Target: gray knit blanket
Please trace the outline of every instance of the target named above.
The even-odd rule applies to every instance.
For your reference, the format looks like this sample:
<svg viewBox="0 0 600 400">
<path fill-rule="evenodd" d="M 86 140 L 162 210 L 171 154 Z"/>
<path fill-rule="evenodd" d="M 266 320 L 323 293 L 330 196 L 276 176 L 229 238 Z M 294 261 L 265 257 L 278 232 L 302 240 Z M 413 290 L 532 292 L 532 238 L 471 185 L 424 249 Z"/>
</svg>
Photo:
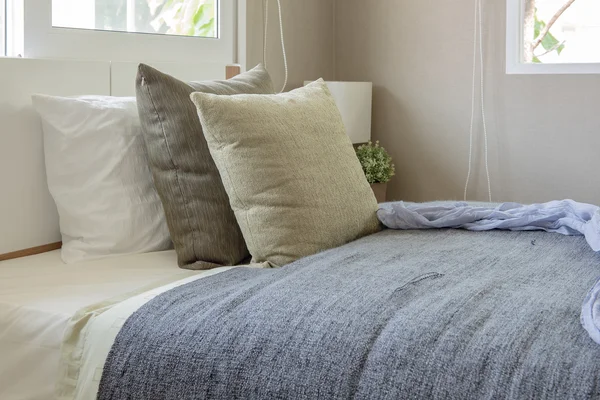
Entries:
<svg viewBox="0 0 600 400">
<path fill-rule="evenodd" d="M 592 341 L 579 323 L 580 308 L 587 291 L 600 275 L 600 255 L 590 250 L 584 238 L 534 232 L 402 231 L 387 230 L 332 250 L 296 262 L 280 269 L 235 269 L 173 289 L 148 302 L 126 321 L 106 361 L 98 395 L 99 399 L 497 399 L 581 399 L 600 398 L 600 347 Z"/>
</svg>

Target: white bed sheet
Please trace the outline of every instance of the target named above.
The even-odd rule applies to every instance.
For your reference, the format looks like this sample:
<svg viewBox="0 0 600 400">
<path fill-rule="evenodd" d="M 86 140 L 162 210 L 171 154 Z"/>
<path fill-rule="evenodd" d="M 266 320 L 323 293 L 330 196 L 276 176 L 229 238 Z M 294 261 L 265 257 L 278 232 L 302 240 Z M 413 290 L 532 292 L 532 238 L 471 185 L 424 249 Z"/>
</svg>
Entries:
<svg viewBox="0 0 600 400">
<path fill-rule="evenodd" d="M 4 262 L 0 262 L 0 400 L 48 400 L 54 398 L 55 388 L 64 332 L 69 320 L 81 309 L 94 304 L 188 277 L 196 272 L 178 269 L 175 252 L 170 251 L 125 256 L 68 265 L 61 261 L 59 251 Z"/>
<path fill-rule="evenodd" d="M 58 400 L 92 400 L 96 399 L 105 362 L 115 340 L 122 326 L 133 313 L 149 301 L 161 294 L 176 287 L 196 280 L 205 278 L 237 267 L 221 267 L 209 270 L 200 271 L 195 275 L 140 293 L 103 309 L 102 313 L 97 313 L 94 309 L 82 310 L 77 317 L 72 319 L 69 324 L 68 333 L 65 337 L 60 369 L 61 373 L 58 382 Z M 253 264 L 246 267 L 257 268 L 264 268 L 268 265 Z"/>
</svg>

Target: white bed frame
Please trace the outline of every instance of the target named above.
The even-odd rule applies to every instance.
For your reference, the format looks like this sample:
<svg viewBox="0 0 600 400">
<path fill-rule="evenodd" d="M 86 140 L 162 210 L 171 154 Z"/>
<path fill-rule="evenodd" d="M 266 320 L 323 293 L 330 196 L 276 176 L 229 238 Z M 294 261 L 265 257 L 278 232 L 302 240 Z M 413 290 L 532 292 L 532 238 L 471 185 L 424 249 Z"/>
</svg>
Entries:
<svg viewBox="0 0 600 400">
<path fill-rule="evenodd" d="M 9 58 L 0 60 L 0 256 L 0 261 L 35 254 L 60 248 L 60 236 L 58 216 L 55 204 L 48 191 L 44 163 L 41 123 L 31 106 L 31 95 L 35 93 L 64 96 L 93 94 L 98 95 L 135 96 L 135 79 L 138 63 L 35 59 Z M 240 72 L 239 66 L 210 63 L 197 64 L 149 63 L 160 70 L 186 81 L 230 78 Z"/>
</svg>

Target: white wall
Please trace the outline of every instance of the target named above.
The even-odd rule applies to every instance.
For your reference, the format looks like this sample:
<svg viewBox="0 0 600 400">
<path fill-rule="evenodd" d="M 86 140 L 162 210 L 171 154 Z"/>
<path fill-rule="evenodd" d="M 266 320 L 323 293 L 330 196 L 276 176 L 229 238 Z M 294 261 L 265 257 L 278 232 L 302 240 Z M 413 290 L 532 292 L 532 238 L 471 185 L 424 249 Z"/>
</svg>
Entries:
<svg viewBox="0 0 600 400">
<path fill-rule="evenodd" d="M 315 80 L 321 77 L 327 80 L 333 79 L 334 69 L 334 30 L 333 26 L 334 16 L 334 0 L 281 0 L 285 39 L 289 68 L 289 79 L 288 90 L 302 86 L 304 80 Z M 251 68 L 262 61 L 263 45 L 263 0 L 247 0 L 247 68 Z M 278 17 L 276 0 L 269 0 L 269 30 L 267 63 L 269 71 L 273 78 L 276 88 L 280 89 L 284 79 Z"/>
<path fill-rule="evenodd" d="M 398 172 L 391 184 L 390 199 L 421 201 L 437 199 L 461 199 L 467 172 L 468 134 L 471 104 L 471 83 L 473 23 L 473 0 L 438 1 L 434 0 L 379 0 L 375 2 L 346 0 L 337 2 L 335 17 L 336 80 L 366 80 L 374 82 L 373 136 L 389 149 L 395 160 Z M 505 71 L 505 0 L 484 0 L 485 53 L 487 89 L 486 102 L 490 140 L 490 167 L 494 200 L 534 202 L 570 197 L 579 201 L 600 203 L 600 75 L 522 76 L 506 76 Z M 478 173 L 471 185 L 470 199 L 484 200 L 488 197 L 484 174 Z M 483 171 L 482 144 L 478 139 L 476 147 L 475 167 Z"/>
</svg>

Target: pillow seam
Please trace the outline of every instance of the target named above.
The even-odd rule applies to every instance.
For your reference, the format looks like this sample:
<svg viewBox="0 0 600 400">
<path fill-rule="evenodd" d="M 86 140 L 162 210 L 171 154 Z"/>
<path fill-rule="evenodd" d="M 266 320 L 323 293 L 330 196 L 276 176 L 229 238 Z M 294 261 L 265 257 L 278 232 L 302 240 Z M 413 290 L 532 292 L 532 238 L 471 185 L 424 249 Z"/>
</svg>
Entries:
<svg viewBox="0 0 600 400">
<path fill-rule="evenodd" d="M 205 260 L 199 260 L 197 255 L 195 246 L 197 238 L 196 235 L 196 230 L 192 228 L 190 220 L 189 205 L 188 200 L 184 193 L 179 177 L 179 168 L 173 157 L 168 138 L 166 134 L 163 121 L 156 107 L 156 105 L 149 87 L 147 87 L 146 90 L 152 104 L 152 107 L 158 119 L 169 157 L 175 173 L 175 179 L 177 183 L 177 187 L 183 200 L 186 217 L 186 222 L 192 234 L 192 242 L 191 246 L 195 260 L 192 262 L 203 261 Z M 144 79 L 146 78 L 142 75 Z"/>
<path fill-rule="evenodd" d="M 255 248 L 257 247 L 253 232 L 252 233 L 251 225 L 248 220 L 248 214 L 249 209 L 245 202 L 241 198 L 237 193 L 236 187 L 232 183 L 231 175 L 225 163 L 223 163 L 223 168 L 228 179 L 234 195 L 241 204 L 245 211 L 245 217 L 247 229 L 252 243 L 252 247 Z M 217 149 L 220 154 L 223 150 L 225 141 L 219 133 L 218 141 L 220 142 Z M 204 136 L 207 136 L 203 125 L 202 128 Z M 202 124 L 202 120 L 206 118 L 199 117 L 200 122 L 202 126 Z M 212 135 L 213 137 L 218 136 L 213 133 Z M 197 106 L 197 110 L 200 114 L 200 111 Z M 201 98 L 201 103 L 205 100 Z M 251 254 L 252 258 L 255 256 Z M 249 247 L 247 244 L 246 242 L 246 246 Z M 210 144 L 209 149 L 210 151 Z"/>
</svg>

